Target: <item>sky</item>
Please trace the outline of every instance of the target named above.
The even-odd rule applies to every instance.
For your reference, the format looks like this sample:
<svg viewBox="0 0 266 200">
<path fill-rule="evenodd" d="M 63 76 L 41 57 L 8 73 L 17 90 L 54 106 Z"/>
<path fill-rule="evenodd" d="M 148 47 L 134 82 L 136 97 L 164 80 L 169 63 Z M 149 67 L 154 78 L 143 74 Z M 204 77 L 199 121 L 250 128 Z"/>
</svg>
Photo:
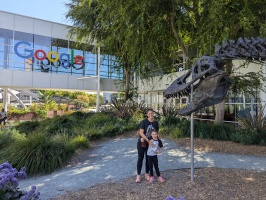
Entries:
<svg viewBox="0 0 266 200">
<path fill-rule="evenodd" d="M 41 0 L 43 1 L 37 0 L 0 0 L 0 10 L 9 12 L 23 15 L 41 19 L 64 24 L 71 25 L 65 18 L 65 16 L 68 10 L 64 3 L 70 3 L 70 0 Z"/>
</svg>

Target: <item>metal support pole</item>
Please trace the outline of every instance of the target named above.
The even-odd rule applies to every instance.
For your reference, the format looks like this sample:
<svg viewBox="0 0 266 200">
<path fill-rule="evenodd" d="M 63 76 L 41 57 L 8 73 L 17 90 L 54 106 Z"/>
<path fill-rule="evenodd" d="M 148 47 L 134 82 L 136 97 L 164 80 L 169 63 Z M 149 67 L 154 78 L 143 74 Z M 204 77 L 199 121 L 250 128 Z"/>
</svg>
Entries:
<svg viewBox="0 0 266 200">
<path fill-rule="evenodd" d="M 97 60 L 97 92 L 96 107 L 96 112 L 99 112 L 100 108 L 100 47 L 98 47 Z"/>
<path fill-rule="evenodd" d="M 191 182 L 194 182 L 194 113 L 191 113 Z M 191 90 L 190 103 L 192 102 L 193 94 L 193 84 L 191 84 L 190 88 Z"/>
</svg>

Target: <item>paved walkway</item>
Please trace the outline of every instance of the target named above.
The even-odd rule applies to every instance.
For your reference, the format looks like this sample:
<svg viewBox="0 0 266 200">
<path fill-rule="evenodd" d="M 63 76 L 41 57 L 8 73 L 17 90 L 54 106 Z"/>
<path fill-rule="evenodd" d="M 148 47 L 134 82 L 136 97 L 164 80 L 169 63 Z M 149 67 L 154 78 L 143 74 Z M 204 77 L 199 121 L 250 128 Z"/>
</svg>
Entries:
<svg viewBox="0 0 266 200">
<path fill-rule="evenodd" d="M 29 190 L 31 185 L 36 185 L 38 191 L 40 191 L 42 200 L 47 200 L 53 197 L 63 194 L 68 191 L 74 191 L 96 185 L 100 183 L 115 181 L 136 175 L 136 160 L 137 162 L 136 138 L 119 138 L 112 140 L 102 142 L 98 148 L 89 150 L 88 157 L 84 162 L 72 167 L 67 167 L 59 170 L 47 175 L 37 177 L 29 178 L 20 182 L 20 188 L 23 190 Z M 266 171 L 266 156 L 250 156 L 215 153 L 209 153 L 195 152 L 194 159 L 195 157 L 194 168 L 210 167 L 229 168 L 250 169 L 258 171 Z M 164 147 L 164 151 L 159 157 L 159 163 L 160 171 L 175 169 L 190 168 L 191 164 L 190 159 L 190 151 L 180 147 L 174 142 L 167 139 L 163 139 Z"/>
</svg>

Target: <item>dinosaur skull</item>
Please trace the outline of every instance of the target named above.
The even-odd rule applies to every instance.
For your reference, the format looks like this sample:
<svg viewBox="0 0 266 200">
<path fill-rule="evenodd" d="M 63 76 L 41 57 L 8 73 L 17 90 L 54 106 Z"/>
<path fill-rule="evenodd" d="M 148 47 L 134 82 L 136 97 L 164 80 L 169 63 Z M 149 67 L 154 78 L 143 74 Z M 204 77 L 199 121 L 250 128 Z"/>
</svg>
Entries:
<svg viewBox="0 0 266 200">
<path fill-rule="evenodd" d="M 193 83 L 193 90 L 195 90 L 195 94 L 193 98 L 191 103 L 185 108 L 180 110 L 179 113 L 181 115 L 187 115 L 195 111 L 205 107 L 219 103 L 222 101 L 231 83 L 227 77 L 227 74 L 224 72 L 222 70 L 224 64 L 221 58 L 219 57 L 203 56 L 197 60 L 191 69 L 187 73 L 180 77 L 171 84 L 167 89 L 165 93 L 166 98 L 186 96 L 190 95 L 190 88 Z M 187 82 L 188 78 L 191 81 Z"/>
<path fill-rule="evenodd" d="M 222 68 L 223 64 L 221 59 L 217 57 L 205 56 L 203 56 L 196 61 L 191 70 L 190 70 L 185 74 L 174 81 L 167 89 L 165 93 L 165 97 L 167 98 L 184 96 L 188 95 L 190 91 L 190 85 L 193 84 L 194 86 L 194 90 L 197 86 L 199 81 L 204 79 L 206 77 L 217 72 Z M 190 79 L 191 81 L 187 83 L 187 79 Z"/>
<path fill-rule="evenodd" d="M 206 107 L 222 102 L 231 84 L 231 82 L 228 77 L 227 73 L 222 71 L 218 71 L 218 72 L 207 77 L 201 82 L 197 88 L 197 89 L 194 94 L 192 102 L 187 105 L 188 106 L 183 109 L 179 110 L 178 114 L 181 115 L 187 115 L 200 109 Z"/>
</svg>

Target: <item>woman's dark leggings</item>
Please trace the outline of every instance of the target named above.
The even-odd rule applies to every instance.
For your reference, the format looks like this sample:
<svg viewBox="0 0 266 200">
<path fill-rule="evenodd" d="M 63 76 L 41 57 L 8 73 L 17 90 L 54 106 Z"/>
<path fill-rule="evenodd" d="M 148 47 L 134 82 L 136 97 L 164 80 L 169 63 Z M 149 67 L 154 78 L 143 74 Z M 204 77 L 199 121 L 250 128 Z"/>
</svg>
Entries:
<svg viewBox="0 0 266 200">
<path fill-rule="evenodd" d="M 161 176 L 160 175 L 160 173 L 158 165 L 158 159 L 157 155 L 153 156 L 147 156 L 150 169 L 150 176 L 153 176 L 153 166 L 154 166 L 156 173 L 157 177 Z"/>
<path fill-rule="evenodd" d="M 147 156 L 147 151 L 148 147 L 145 148 L 141 147 L 141 142 L 137 142 L 138 157 L 137 166 L 137 174 L 140 175 L 141 173 L 141 171 L 143 163 L 144 156 L 145 154 L 146 160 L 146 173 L 149 173 L 149 168 Z"/>
</svg>

